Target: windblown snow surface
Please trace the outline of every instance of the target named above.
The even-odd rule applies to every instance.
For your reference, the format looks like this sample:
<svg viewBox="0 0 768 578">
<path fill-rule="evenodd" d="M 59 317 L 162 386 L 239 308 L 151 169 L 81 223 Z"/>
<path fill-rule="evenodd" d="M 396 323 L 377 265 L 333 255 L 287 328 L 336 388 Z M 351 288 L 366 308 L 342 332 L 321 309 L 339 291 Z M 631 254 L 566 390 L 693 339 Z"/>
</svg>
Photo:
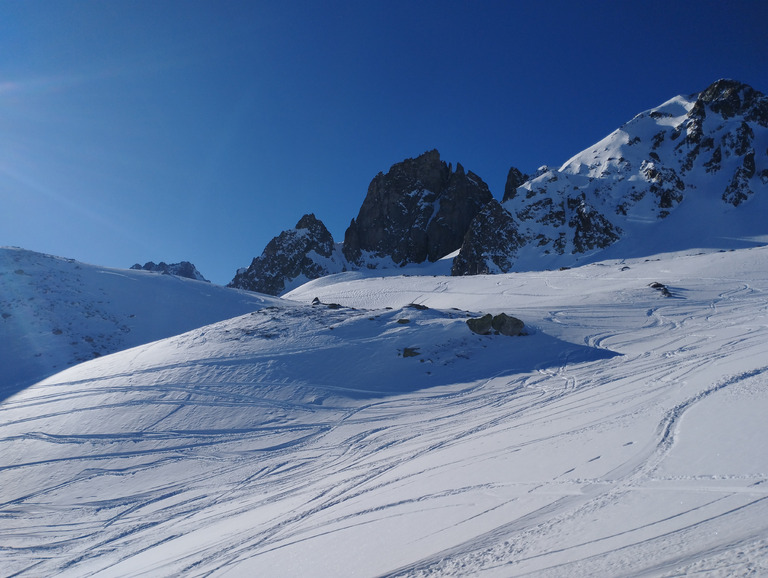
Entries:
<svg viewBox="0 0 768 578">
<path fill-rule="evenodd" d="M 0 400 L 17 391 L 74 364 L 148 342 L 176 335 L 194 328 L 242 314 L 269 303 L 274 298 L 241 291 L 230 290 L 204 282 L 146 271 L 108 268 L 12 247 L 0 247 Z"/>
<path fill-rule="evenodd" d="M 0 406 L 0 573 L 6 576 L 446 576 L 767 575 L 768 566 L 768 247 L 694 255 L 670 254 L 646 259 L 606 261 L 568 270 L 474 277 L 337 275 L 310 282 L 277 302 L 248 314 L 77 365 L 7 398 Z M 503 312 L 523 319 L 527 336 L 475 335 L 466 326 L 467 315 Z M 670 296 L 648 285 L 662 282 Z"/>
</svg>

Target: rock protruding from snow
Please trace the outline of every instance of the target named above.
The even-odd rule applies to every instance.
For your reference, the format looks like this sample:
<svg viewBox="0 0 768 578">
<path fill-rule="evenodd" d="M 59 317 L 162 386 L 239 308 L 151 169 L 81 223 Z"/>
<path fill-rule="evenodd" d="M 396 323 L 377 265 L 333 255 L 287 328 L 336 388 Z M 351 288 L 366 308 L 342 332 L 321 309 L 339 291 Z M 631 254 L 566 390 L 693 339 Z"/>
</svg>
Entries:
<svg viewBox="0 0 768 578">
<path fill-rule="evenodd" d="M 594 258 L 605 249 L 624 240 L 636 247 L 653 240 L 657 249 L 676 250 L 704 246 L 745 235 L 743 224 L 756 221 L 750 213 L 764 211 L 768 189 L 768 97 L 746 85 L 732 80 L 719 80 L 699 94 L 676 97 L 639 115 L 591 147 L 573 157 L 558 169 L 542 167 L 523 183 L 519 171 L 511 168 L 500 209 L 493 206 L 481 212 L 473 223 L 453 267 L 453 275 L 506 272 L 522 266 L 529 269 L 568 266 Z M 673 225 L 659 226 L 684 206 L 689 220 L 679 216 Z M 741 217 L 729 216 L 730 230 L 721 225 L 723 216 L 737 208 Z M 760 205 L 750 210 L 740 208 L 760 196 Z M 768 232 L 765 226 L 748 226 L 760 236 Z M 691 218 L 708 226 L 689 226 Z M 664 247 L 662 239 L 672 240 Z"/>
<path fill-rule="evenodd" d="M 452 275 L 469 275 L 507 272 L 512 269 L 517 249 L 524 244 L 524 239 L 518 232 L 518 224 L 509 212 L 505 210 L 499 202 L 494 199 L 488 203 L 474 218 L 465 236 L 460 252 L 453 261 L 452 270 Z"/>
<path fill-rule="evenodd" d="M 192 263 L 186 261 L 182 261 L 178 263 L 168 264 L 164 262 L 156 263 L 149 261 L 142 266 L 138 263 L 130 267 L 132 270 L 143 270 L 187 278 L 208 282 Z"/>
<path fill-rule="evenodd" d="M 720 197 L 727 203 L 737 207 L 752 196 L 761 184 L 768 182 L 768 167 L 765 161 L 768 151 L 760 155 L 760 172 L 756 165 L 756 149 L 765 149 L 755 145 L 756 141 L 765 144 L 764 129 L 768 128 L 768 97 L 745 84 L 732 80 L 718 80 L 699 95 L 688 114 L 688 119 L 677 131 L 685 133 L 685 138 L 675 148 L 687 150 L 682 169 L 686 171 L 693 170 L 703 156 L 705 158 L 704 165 L 709 173 L 714 174 L 725 169 L 727 184 Z"/>
<path fill-rule="evenodd" d="M 379 173 L 371 183 L 357 218 L 353 219 L 345 234 L 343 249 L 345 257 L 358 267 L 380 260 L 390 260 L 397 265 L 435 261 L 459 248 L 473 218 L 493 198 L 486 183 L 478 176 L 457 164 L 455 171 L 441 159 L 438 150 L 432 150 L 417 157 L 393 165 L 387 174 Z"/>
<path fill-rule="evenodd" d="M 528 180 L 529 176 L 524 174 L 514 166 L 509 170 L 505 186 L 504 196 L 503 197 L 502 202 L 506 202 L 514 197 L 518 188 L 526 181 Z"/>
<path fill-rule="evenodd" d="M 698 102 L 709 106 L 712 111 L 726 119 L 737 116 L 742 116 L 746 122 L 755 122 L 764 127 L 768 127 L 768 98 L 762 93 L 743 83 L 728 79 L 719 79 L 698 95 Z"/>
<path fill-rule="evenodd" d="M 503 313 L 495 315 L 487 314 L 478 318 L 471 318 L 466 321 L 467 325 L 472 332 L 482 335 L 489 335 L 493 333 L 509 336 L 517 336 L 523 334 L 524 327 L 524 322 L 517 318 Z"/>
<path fill-rule="evenodd" d="M 343 257 L 336 248 L 332 236 L 323 223 L 312 214 L 307 214 L 300 219 L 295 228 L 284 231 L 270 241 L 260 257 L 255 257 L 248 269 L 240 269 L 228 286 L 271 295 L 278 295 L 309 280 L 342 271 L 345 265 Z"/>
</svg>

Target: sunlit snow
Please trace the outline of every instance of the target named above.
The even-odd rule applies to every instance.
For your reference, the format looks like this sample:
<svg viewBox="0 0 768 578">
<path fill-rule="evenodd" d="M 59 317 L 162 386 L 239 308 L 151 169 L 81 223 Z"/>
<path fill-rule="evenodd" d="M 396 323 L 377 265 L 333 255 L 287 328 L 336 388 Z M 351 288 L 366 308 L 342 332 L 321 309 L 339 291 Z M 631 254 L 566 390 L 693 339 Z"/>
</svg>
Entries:
<svg viewBox="0 0 768 578">
<path fill-rule="evenodd" d="M 471 277 L 341 274 L 307 283 L 280 299 L 253 305 L 253 312 L 74 366 L 6 399 L 0 406 L 0 553 L 3 574 L 78 576 L 374 576 L 379 575 L 586 576 L 768 573 L 768 422 L 764 418 L 768 404 L 768 247 L 701 254 L 668 254 L 634 260 L 606 261 L 568 270 Z M 504 311 L 525 321 L 527 336 L 474 335 L 464 323 L 468 316 Z M 670 296 L 650 286 L 663 283 Z"/>
</svg>

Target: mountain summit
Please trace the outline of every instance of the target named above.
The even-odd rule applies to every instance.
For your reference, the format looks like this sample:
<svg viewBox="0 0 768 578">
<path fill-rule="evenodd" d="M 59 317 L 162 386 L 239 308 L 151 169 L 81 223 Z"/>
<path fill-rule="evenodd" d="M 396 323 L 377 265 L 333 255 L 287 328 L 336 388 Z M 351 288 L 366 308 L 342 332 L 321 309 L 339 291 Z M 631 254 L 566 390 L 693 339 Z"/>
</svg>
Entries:
<svg viewBox="0 0 768 578">
<path fill-rule="evenodd" d="M 718 80 L 700 93 L 676 97 L 631 119 L 599 142 L 569 159 L 559 168 L 544 166 L 529 176 L 511 167 L 501 202 L 494 198 L 482 178 L 458 164 L 454 170 L 435 149 L 393 165 L 387 173 L 379 173 L 371 182 L 357 217 L 352 220 L 341 245 L 336 245 L 324 225 L 312 215 L 305 216 L 295 228 L 278 235 L 248 269 L 240 270 L 230 286 L 277 295 L 307 280 L 346 270 L 394 267 L 436 261 L 460 249 L 452 268 L 453 276 L 565 267 L 609 257 L 634 257 L 660 252 L 708 247 L 725 248 L 754 245 L 768 239 L 768 228 L 763 217 L 768 211 L 768 97 L 745 84 L 732 80 Z"/>
<path fill-rule="evenodd" d="M 345 257 L 352 263 L 359 266 L 371 259 L 391 259 L 397 266 L 412 263 L 433 262 L 458 249 L 472 219 L 493 198 L 486 183 L 472 171 L 466 171 L 458 162 L 455 171 L 441 159 L 438 150 L 432 150 L 412 159 L 393 165 L 387 174 L 379 173 L 371 182 L 357 218 L 353 219 L 345 234 L 343 249 Z"/>
<path fill-rule="evenodd" d="M 324 224 L 312 214 L 304 215 L 295 228 L 284 231 L 270 241 L 260 257 L 254 258 L 250 266 L 239 270 L 229 286 L 275 295 L 282 293 L 312 279 L 347 270 L 394 267 L 435 261 L 460 248 L 471 221 L 493 197 L 487 185 L 475 174 L 457 163 L 456 169 L 442 161 L 437 150 L 431 150 L 413 159 L 407 159 L 392 166 L 386 174 L 380 172 L 372 181 L 357 217 L 346 231 L 343 245 L 337 246 Z"/>
<path fill-rule="evenodd" d="M 491 273 L 572 265 L 615 247 L 613 256 L 639 254 L 643 251 L 688 249 L 707 246 L 721 247 L 728 239 L 764 236 L 768 230 L 760 214 L 766 215 L 768 202 L 768 97 L 746 85 L 732 80 L 719 80 L 699 94 L 677 97 L 640 114 L 596 144 L 568 160 L 559 169 L 543 166 L 530 178 L 513 190 L 508 186 L 501 209 L 483 210 L 473 223 L 453 267 L 453 274 Z M 751 209 L 740 207 L 748 203 L 753 204 Z"/>
<path fill-rule="evenodd" d="M 293 229 L 284 231 L 268 243 L 261 256 L 254 258 L 250 266 L 239 270 L 228 286 L 273 295 L 277 295 L 306 281 L 343 270 L 345 263 L 342 255 L 336 250 L 332 236 L 323 223 L 312 214 L 307 214 L 302 217 Z"/>
</svg>

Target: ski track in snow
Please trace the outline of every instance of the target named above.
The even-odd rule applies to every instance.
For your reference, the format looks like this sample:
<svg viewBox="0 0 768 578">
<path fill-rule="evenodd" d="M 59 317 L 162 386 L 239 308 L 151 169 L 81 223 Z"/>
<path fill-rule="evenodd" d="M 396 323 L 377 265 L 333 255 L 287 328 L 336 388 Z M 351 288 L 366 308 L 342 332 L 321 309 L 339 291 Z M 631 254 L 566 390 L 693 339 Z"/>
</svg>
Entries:
<svg viewBox="0 0 768 578">
<path fill-rule="evenodd" d="M 358 309 L 329 310 L 288 304 L 83 364 L 39 383 L 0 404 L 0 556 L 6 576 L 221 575 L 589 576 L 604 575 L 760 574 L 768 572 L 768 458 L 759 443 L 728 445 L 735 429 L 768 403 L 768 279 L 760 266 L 768 251 L 755 250 L 632 264 L 631 274 L 600 264 L 568 271 L 471 278 L 393 278 L 306 285 L 289 296 L 308 303 L 314 296 Z M 463 314 L 450 308 L 474 311 L 507 311 L 524 319 L 532 335 L 519 338 L 463 336 Z M 421 347 L 421 358 L 404 359 L 393 352 L 405 345 Z M 351 349 L 349 365 L 337 368 L 336 348 Z M 647 284 L 664 281 L 674 296 L 665 299 Z M 424 312 L 403 308 L 410 302 L 435 308 Z M 685 435 L 694 431 L 704 437 L 694 444 Z M 768 433 L 756 420 L 751 435 Z M 536 353 L 530 344 L 554 348 Z M 391 358 L 373 353 L 392 348 Z"/>
</svg>

